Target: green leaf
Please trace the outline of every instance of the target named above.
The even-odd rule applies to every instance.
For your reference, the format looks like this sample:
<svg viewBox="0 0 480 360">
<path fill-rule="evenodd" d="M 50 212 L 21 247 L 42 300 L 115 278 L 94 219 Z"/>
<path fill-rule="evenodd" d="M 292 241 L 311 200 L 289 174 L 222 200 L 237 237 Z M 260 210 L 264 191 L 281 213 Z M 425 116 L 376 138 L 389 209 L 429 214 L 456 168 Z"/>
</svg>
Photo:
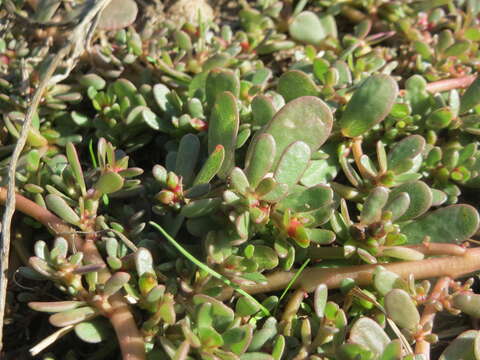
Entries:
<svg viewBox="0 0 480 360">
<path fill-rule="evenodd" d="M 278 183 L 282 183 L 291 186 L 298 182 L 308 166 L 311 154 L 310 147 L 305 143 L 301 141 L 296 141 L 286 148 L 280 159 L 275 171 L 274 178 Z"/>
<path fill-rule="evenodd" d="M 128 273 L 124 272 L 117 272 L 111 276 L 107 281 L 105 284 L 103 292 L 105 296 L 109 297 L 119 291 L 126 284 L 127 284 L 130 279 L 130 275 Z"/>
<path fill-rule="evenodd" d="M 164 235 L 167 240 L 183 255 L 189 260 L 196 265 L 201 269 L 209 274 L 215 278 L 221 280 L 225 284 L 233 288 L 240 294 L 251 299 L 252 301 L 256 301 L 253 297 L 246 292 L 228 279 L 223 276 L 210 268 L 197 259 L 186 250 L 173 238 L 161 227 L 157 224 L 150 221 L 149 224 L 153 226 Z M 266 309 L 263 305 L 259 305 L 266 316 L 270 314 L 267 308 Z"/>
<path fill-rule="evenodd" d="M 401 287 L 398 285 L 402 285 L 402 280 L 397 274 L 387 270 L 381 266 L 377 266 L 374 271 L 373 284 L 375 288 L 380 294 L 384 296 L 394 288 Z"/>
<path fill-rule="evenodd" d="M 476 360 L 475 351 L 475 344 L 480 336 L 480 332 L 476 330 L 469 330 L 464 332 L 454 339 L 440 355 L 439 360 Z"/>
<path fill-rule="evenodd" d="M 235 309 L 235 313 L 239 316 L 243 317 L 248 316 L 250 316 L 256 313 L 260 310 L 260 308 L 257 303 L 254 302 L 247 298 L 243 297 L 242 297 L 237 300 L 237 301 Z"/>
<path fill-rule="evenodd" d="M 285 337 L 282 335 L 278 335 L 275 340 L 274 343 L 272 351 L 272 356 L 274 360 L 281 360 L 285 350 L 286 344 Z"/>
<path fill-rule="evenodd" d="M 48 209 L 52 211 L 61 218 L 65 221 L 73 225 L 80 225 L 80 218 L 77 214 L 67 203 L 64 199 L 59 196 L 55 194 L 48 194 L 45 199 Z"/>
<path fill-rule="evenodd" d="M 321 284 L 316 287 L 314 294 L 314 307 L 315 313 L 319 319 L 324 318 L 325 308 L 328 298 L 328 289 L 327 285 L 323 284 Z"/>
<path fill-rule="evenodd" d="M 460 243 L 466 240 L 477 231 L 479 224 L 479 215 L 476 209 L 469 205 L 462 204 L 460 205 L 453 205 L 431 212 L 420 218 L 401 227 L 401 232 L 407 236 L 409 244 L 423 243 L 425 236 L 429 236 L 432 242 Z"/>
<path fill-rule="evenodd" d="M 272 339 L 276 336 L 278 332 L 277 327 L 277 320 L 273 317 L 269 317 L 265 322 L 262 328 L 256 331 L 253 336 L 252 340 L 248 348 L 249 353 L 259 351 L 263 347 L 266 342 Z"/>
<path fill-rule="evenodd" d="M 226 70 L 217 68 L 210 71 L 206 79 L 205 89 L 206 93 L 207 102 L 210 107 L 214 105 L 217 101 L 217 96 L 222 93 L 226 92 L 230 92 L 234 98 L 238 98 L 240 91 L 240 83 L 238 79 L 235 75 L 231 70 Z"/>
<path fill-rule="evenodd" d="M 444 51 L 444 55 L 447 56 L 460 56 L 467 52 L 470 49 L 471 43 L 469 40 L 456 40 L 454 44 L 449 47 Z"/>
<path fill-rule="evenodd" d="M 41 156 L 38 150 L 37 149 L 33 149 L 28 152 L 26 159 L 26 167 L 28 171 L 33 173 L 37 172 L 40 164 Z"/>
<path fill-rule="evenodd" d="M 109 337 L 110 332 L 110 328 L 107 321 L 103 319 L 96 319 L 89 321 L 85 321 L 74 326 L 74 330 L 76 334 L 79 338 L 85 342 L 90 343 L 97 343 L 101 342 L 105 340 Z"/>
<path fill-rule="evenodd" d="M 424 259 L 424 254 L 414 249 L 402 246 L 389 246 L 382 249 L 382 255 L 387 256 L 406 261 L 418 261 Z"/>
<path fill-rule="evenodd" d="M 393 289 L 385 296 L 384 303 L 385 309 L 388 317 L 394 321 L 399 327 L 413 331 L 419 323 L 420 319 L 420 316 L 416 306 L 411 297 L 407 292 L 401 289 Z"/>
<path fill-rule="evenodd" d="M 362 317 L 353 324 L 350 333 L 349 342 L 365 346 L 368 349 L 373 352 L 377 356 L 383 353 L 385 348 L 389 344 L 390 340 L 389 338 L 381 326 L 375 321 L 367 317 Z"/>
<path fill-rule="evenodd" d="M 212 306 L 211 310 L 213 318 L 213 326 L 220 331 L 225 331 L 233 320 L 234 318 L 234 311 L 229 307 L 223 304 L 222 302 L 204 294 L 198 294 L 193 297 L 193 301 L 195 305 L 206 303 L 210 303 Z"/>
<path fill-rule="evenodd" d="M 253 118 L 253 124 L 257 126 L 263 126 L 268 123 L 272 119 L 276 112 L 271 99 L 265 95 L 258 95 L 254 97 L 251 103 L 252 114 Z"/>
<path fill-rule="evenodd" d="M 112 88 L 117 97 L 120 98 L 126 97 L 130 101 L 130 105 L 132 108 L 138 106 L 145 106 L 147 105 L 144 99 L 138 96 L 139 95 L 138 90 L 132 82 L 126 79 L 122 78 L 118 79 L 113 83 Z"/>
<path fill-rule="evenodd" d="M 475 80 L 467 89 L 461 98 L 460 113 L 462 114 L 475 107 L 480 103 L 480 75 Z"/>
<path fill-rule="evenodd" d="M 406 94 L 405 98 L 408 100 L 412 108 L 412 114 L 424 114 L 428 110 L 431 105 L 431 101 L 430 94 L 426 91 L 427 82 L 422 76 L 418 75 L 414 75 L 409 78 L 405 81 Z"/>
<path fill-rule="evenodd" d="M 183 136 L 180 142 L 179 147 L 176 158 L 175 174 L 182 177 L 182 183 L 187 186 L 189 186 L 193 180 L 194 170 L 197 163 L 198 158 L 200 151 L 200 141 L 196 135 L 188 134 Z"/>
<path fill-rule="evenodd" d="M 221 168 L 225 157 L 225 148 L 221 145 L 217 145 L 211 153 L 197 175 L 193 183 L 194 186 L 200 184 L 209 183 L 218 172 Z"/>
<path fill-rule="evenodd" d="M 134 254 L 134 260 L 136 269 L 138 276 L 141 276 L 147 273 L 155 275 L 155 271 L 153 268 L 153 260 L 151 252 L 147 249 L 143 247 L 139 247 L 135 253 Z"/>
<path fill-rule="evenodd" d="M 71 142 L 68 142 L 66 146 L 66 155 L 73 172 L 78 185 L 84 197 L 86 193 L 86 187 L 85 183 L 82 169 L 79 158 L 74 146 Z"/>
<path fill-rule="evenodd" d="M 308 75 L 301 71 L 297 70 L 291 70 L 282 74 L 278 81 L 277 92 L 281 94 L 284 98 L 287 103 L 297 98 L 304 96 L 318 96 L 319 91 L 316 85 L 312 79 Z"/>
<path fill-rule="evenodd" d="M 391 194 L 388 198 L 392 198 L 384 208 L 383 212 L 390 211 L 392 214 L 392 219 L 393 223 L 395 221 L 400 217 L 405 214 L 408 209 L 410 205 L 410 198 L 407 192 L 401 192 L 393 198 Z"/>
<path fill-rule="evenodd" d="M 188 218 L 193 218 L 202 216 L 207 215 L 211 213 L 217 209 L 220 205 L 222 201 L 220 198 L 204 198 L 206 199 L 201 199 L 193 201 L 182 207 L 181 214 L 182 215 Z"/>
<path fill-rule="evenodd" d="M 209 154 L 215 151 L 218 145 L 222 145 L 225 150 L 225 157 L 220 170 L 217 175 L 223 179 L 229 174 L 234 165 L 234 159 L 237 135 L 239 127 L 239 115 L 236 100 L 232 93 L 228 92 L 223 92 L 218 94 L 210 119 L 208 131 L 208 144 Z"/>
<path fill-rule="evenodd" d="M 375 188 L 370 192 L 363 205 L 363 208 L 360 215 L 360 221 L 364 224 L 368 225 L 373 223 L 379 221 L 381 217 L 383 208 L 387 202 L 389 195 L 389 189 L 380 186 Z"/>
<path fill-rule="evenodd" d="M 141 114 L 141 120 L 151 128 L 155 130 L 166 132 L 171 129 L 170 128 L 164 120 L 158 116 L 150 109 L 146 107 L 140 106 L 142 107 L 137 107 L 132 110 L 132 112 L 136 109 L 141 109 L 140 116 Z"/>
<path fill-rule="evenodd" d="M 350 344 L 344 343 L 337 349 L 336 356 L 336 360 L 373 360 L 375 355 L 370 350 L 363 346 L 358 344 Z"/>
<path fill-rule="evenodd" d="M 62 312 L 56 313 L 50 316 L 49 321 L 52 325 L 58 327 L 62 327 L 79 323 L 83 321 L 88 320 L 97 315 L 97 311 L 90 307 L 82 307 L 71 310 L 69 310 Z"/>
<path fill-rule="evenodd" d="M 298 41 L 314 45 L 319 45 L 328 35 L 332 35 L 336 36 L 336 28 L 334 28 L 335 22 L 331 16 L 324 16 L 324 19 L 320 19 L 315 13 L 308 11 L 304 11 L 295 16 L 289 27 L 289 31 L 292 38 Z"/>
<path fill-rule="evenodd" d="M 453 306 L 468 315 L 475 318 L 480 318 L 480 295 L 473 293 L 466 292 L 464 293 L 459 293 L 453 297 Z"/>
<path fill-rule="evenodd" d="M 201 327 L 199 328 L 198 329 L 198 336 L 202 344 L 202 347 L 207 348 L 215 348 L 220 347 L 224 344 L 223 339 L 221 335 L 212 328 L 210 327 Z"/>
<path fill-rule="evenodd" d="M 255 189 L 260 182 L 270 170 L 272 166 L 274 158 L 271 154 L 275 154 L 275 150 L 276 146 L 274 138 L 269 134 L 260 134 L 255 142 L 252 141 L 251 149 L 252 155 L 246 164 L 245 170 L 249 183 Z"/>
<path fill-rule="evenodd" d="M 419 154 L 423 152 L 425 145 L 425 140 L 422 136 L 418 135 L 412 135 L 407 137 L 396 143 L 388 154 L 387 161 L 388 165 L 388 169 L 396 173 L 402 173 L 398 169 L 402 169 L 403 163 L 406 159 L 413 159 Z"/>
<path fill-rule="evenodd" d="M 158 285 L 156 286 L 150 290 L 145 298 L 146 301 L 150 303 L 155 303 L 160 300 L 163 296 L 165 292 L 165 286 L 163 285 Z"/>
<path fill-rule="evenodd" d="M 278 266 L 279 261 L 276 252 L 271 248 L 267 246 L 261 245 L 256 245 L 253 254 L 252 258 L 258 265 L 259 269 L 264 269 L 269 270 L 273 269 Z"/>
<path fill-rule="evenodd" d="M 272 355 L 260 352 L 247 352 L 249 353 L 245 353 L 240 356 L 240 360 L 273 360 L 273 359 Z"/>
<path fill-rule="evenodd" d="M 113 193 L 119 190 L 123 187 L 124 182 L 124 178 L 116 172 L 111 171 L 107 171 L 102 174 L 93 187 L 97 190 L 102 194 L 108 194 Z"/>
<path fill-rule="evenodd" d="M 222 334 L 226 348 L 231 351 L 237 355 L 242 355 L 247 349 L 252 339 L 253 327 L 250 323 L 245 325 L 227 330 L 226 332 Z"/>
<path fill-rule="evenodd" d="M 397 222 L 401 222 L 413 219 L 425 213 L 432 205 L 432 193 L 429 187 L 424 182 L 418 181 L 403 184 L 391 190 L 388 202 L 386 208 L 392 210 L 393 203 L 399 195 L 399 194 L 404 193 L 408 194 L 410 200 L 408 209 L 400 217 L 396 219 Z"/>
<path fill-rule="evenodd" d="M 309 187 L 320 184 L 329 184 L 337 175 L 340 167 L 338 161 L 336 153 L 335 144 L 328 143 L 323 146 L 321 151 L 329 157 L 325 159 L 313 160 L 312 159 L 309 166 L 303 175 L 300 181 L 302 185 Z M 311 157 L 315 159 L 316 154 L 314 153 Z"/>
<path fill-rule="evenodd" d="M 395 80 L 389 76 L 380 74 L 369 77 L 354 93 L 347 105 L 340 120 L 340 125 L 343 135 L 349 137 L 354 137 L 362 135 L 384 119 L 388 114 L 392 108 L 398 93 L 398 86 Z"/>
<path fill-rule="evenodd" d="M 163 320 L 169 325 L 173 325 L 175 323 L 176 319 L 176 315 L 174 306 L 174 302 L 173 295 L 167 293 L 163 296 L 162 301 L 158 310 L 158 313 Z"/>
<path fill-rule="evenodd" d="M 432 112 L 428 117 L 426 121 L 426 125 L 431 129 L 435 130 L 439 130 L 448 127 L 452 121 L 456 116 L 452 110 L 448 107 L 442 107 Z"/>
<path fill-rule="evenodd" d="M 105 87 L 106 83 L 106 81 L 96 73 L 90 73 L 84 75 L 80 77 L 78 81 L 79 81 L 80 85 L 84 86 L 85 88 L 92 87 L 96 90 L 101 90 Z"/>
<path fill-rule="evenodd" d="M 378 360 L 398 360 L 402 358 L 402 347 L 401 343 L 399 339 L 398 339 L 391 341 L 385 348 Z"/>
<path fill-rule="evenodd" d="M 298 190 L 294 191 L 282 200 L 276 207 L 281 210 L 291 209 L 294 213 L 311 211 L 329 205 L 333 199 L 333 192 L 331 188 L 325 185 L 318 185 L 310 188 L 299 188 Z"/>
<path fill-rule="evenodd" d="M 276 144 L 276 152 L 274 157 L 273 166 L 276 165 L 287 147 L 296 141 L 301 141 L 307 144 L 310 148 L 312 153 L 318 150 L 322 144 L 326 141 L 330 134 L 332 128 L 333 120 L 331 112 L 328 106 L 321 100 L 315 97 L 305 96 L 294 100 L 285 105 L 262 130 L 261 133 L 267 133 L 273 136 Z M 247 162 L 251 162 L 251 157 L 254 155 L 250 148 L 247 157 Z"/>
<path fill-rule="evenodd" d="M 330 244 L 334 242 L 336 238 L 336 234 L 332 231 L 324 229 L 306 229 L 306 231 L 309 241 L 313 242 L 317 244 L 324 245 Z"/>
<path fill-rule="evenodd" d="M 246 175 L 245 174 L 240 168 L 236 167 L 234 168 L 233 168 L 229 176 L 230 182 L 233 188 L 239 192 L 243 194 L 245 194 L 250 186 L 249 182 Z"/>
</svg>

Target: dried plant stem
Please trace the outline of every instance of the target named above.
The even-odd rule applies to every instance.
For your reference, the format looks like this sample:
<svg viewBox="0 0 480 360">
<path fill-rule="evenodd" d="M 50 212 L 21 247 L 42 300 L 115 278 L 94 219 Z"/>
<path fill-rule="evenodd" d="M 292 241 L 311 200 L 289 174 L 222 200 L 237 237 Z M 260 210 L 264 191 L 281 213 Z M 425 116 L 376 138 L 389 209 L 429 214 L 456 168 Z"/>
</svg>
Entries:
<svg viewBox="0 0 480 360">
<path fill-rule="evenodd" d="M 122 353 L 123 359 L 134 360 L 141 360 L 145 359 L 145 353 L 144 340 L 137 327 L 133 316 L 125 299 L 121 294 L 117 293 L 109 298 L 109 302 L 111 307 L 107 315 L 116 333 Z M 77 249 L 81 249 L 84 254 L 85 261 L 93 264 L 104 262 L 94 242 L 94 235 L 87 235 L 85 240 L 76 234 L 75 230 L 65 223 L 59 218 L 46 209 L 20 195 L 16 194 L 16 209 L 40 222 L 56 235 L 60 235 L 69 239 L 74 243 Z M 110 276 L 109 270 L 104 269 L 99 272 L 99 282 L 104 283 Z M 5 188 L 0 187 L 0 204 L 4 204 L 7 197 Z M 93 231 L 88 234 L 93 234 Z"/>
<path fill-rule="evenodd" d="M 326 284 L 330 289 L 339 288 L 342 281 L 346 278 L 350 278 L 356 281 L 358 286 L 365 286 L 371 284 L 375 268 L 379 265 L 383 266 L 388 270 L 397 274 L 405 280 L 411 273 L 417 280 L 447 276 L 455 278 L 469 274 L 480 269 L 480 248 L 474 248 L 472 249 L 467 249 L 463 255 L 459 256 L 450 256 L 435 258 L 431 258 L 418 261 L 409 261 L 383 264 L 350 266 L 342 268 L 318 268 L 312 267 L 304 270 L 301 277 L 293 283 L 293 288 L 299 289 L 300 288 L 308 292 L 312 292 L 320 284 Z M 267 283 L 241 287 L 247 292 L 251 294 L 263 293 L 282 290 L 295 275 L 296 271 L 278 271 L 268 275 Z M 227 299 L 232 294 L 225 292 L 218 297 L 221 299 Z"/>
<path fill-rule="evenodd" d="M 476 75 L 468 75 L 461 77 L 441 80 L 433 82 L 427 84 L 426 89 L 428 92 L 433 93 L 448 91 L 453 89 L 466 88 L 476 79 Z"/>
<path fill-rule="evenodd" d="M 441 277 L 437 282 L 429 297 L 428 301 L 433 301 L 437 300 L 441 297 L 445 290 L 448 290 L 450 284 L 452 280 L 450 277 Z M 431 304 L 427 304 L 424 309 L 420 321 L 420 325 L 423 326 L 429 323 L 433 326 L 433 322 L 437 313 L 437 309 Z M 415 348 L 415 355 L 422 355 L 425 360 L 430 360 L 430 343 L 426 341 L 422 338 L 417 340 Z M 423 332 L 423 336 L 431 334 L 431 328 L 430 330 Z"/>
</svg>

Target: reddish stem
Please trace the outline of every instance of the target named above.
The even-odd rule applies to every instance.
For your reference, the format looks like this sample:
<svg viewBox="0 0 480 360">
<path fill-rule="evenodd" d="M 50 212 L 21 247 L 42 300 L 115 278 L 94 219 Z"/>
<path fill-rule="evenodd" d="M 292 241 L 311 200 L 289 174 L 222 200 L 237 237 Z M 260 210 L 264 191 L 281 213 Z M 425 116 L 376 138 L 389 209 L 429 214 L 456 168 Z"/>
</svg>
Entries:
<svg viewBox="0 0 480 360">
<path fill-rule="evenodd" d="M 70 241 L 74 245 L 76 249 L 81 249 L 87 262 L 94 264 L 99 263 L 103 263 L 103 259 L 96 248 L 93 235 L 87 236 L 86 240 L 82 239 L 76 232 L 76 231 L 51 212 L 28 199 L 18 194 L 16 196 L 16 209 L 38 221 L 48 228 L 57 236 L 61 236 Z M 137 327 L 134 318 L 124 297 L 119 292 L 109 298 L 111 308 L 108 314 L 111 323 L 116 333 L 124 360 L 145 360 L 145 347 L 144 340 Z M 111 276 L 107 269 L 99 272 L 99 282 L 105 282 Z M 0 187 L 0 204 L 4 204 L 6 200 L 7 189 Z"/>
<path fill-rule="evenodd" d="M 346 278 L 350 278 L 356 281 L 357 285 L 362 286 L 371 285 L 375 268 L 379 265 L 381 265 L 389 271 L 393 272 L 405 279 L 411 274 L 418 280 L 446 276 L 453 278 L 457 278 L 474 272 L 480 269 L 480 248 L 466 249 L 464 254 L 460 256 L 451 256 L 432 258 L 416 261 L 410 261 L 381 264 L 349 266 L 341 268 L 325 268 L 313 267 L 305 269 L 292 286 L 296 289 L 301 288 L 308 292 L 312 292 L 319 284 L 326 284 L 330 289 L 339 288 L 342 281 Z M 284 289 L 294 276 L 297 270 L 290 271 L 277 271 L 267 276 L 267 282 L 264 284 L 258 284 L 241 287 L 247 292 L 251 294 L 264 293 Z M 228 291 L 220 295 L 220 298 L 225 300 L 231 295 Z"/>
<path fill-rule="evenodd" d="M 426 90 L 432 93 L 436 93 L 441 92 L 448 91 L 453 89 L 466 88 L 471 85 L 476 78 L 476 75 L 467 75 L 461 77 L 441 80 L 433 82 L 427 84 Z"/>
<path fill-rule="evenodd" d="M 73 248 L 80 249 L 83 247 L 83 240 L 72 228 L 59 218 L 44 208 L 32 201 L 18 194 L 16 196 L 16 202 L 15 209 L 23 213 L 28 215 L 44 225 L 46 227 L 53 233 L 66 239 Z M 7 189 L 3 187 L 0 187 L 0 204 L 4 204 L 6 202 L 7 194 Z"/>
<path fill-rule="evenodd" d="M 450 277 L 441 277 L 437 282 L 429 297 L 428 301 L 435 301 L 440 299 L 440 298 L 446 289 L 447 291 L 452 280 Z M 427 331 L 423 331 L 422 338 L 417 339 L 415 350 L 415 355 L 422 355 L 425 360 L 430 360 L 430 343 L 424 340 L 424 336 L 431 334 L 431 328 Z M 433 328 L 433 322 L 437 313 L 437 309 L 431 303 L 426 305 L 424 309 L 421 317 L 420 324 L 422 327 L 431 322 Z"/>
</svg>

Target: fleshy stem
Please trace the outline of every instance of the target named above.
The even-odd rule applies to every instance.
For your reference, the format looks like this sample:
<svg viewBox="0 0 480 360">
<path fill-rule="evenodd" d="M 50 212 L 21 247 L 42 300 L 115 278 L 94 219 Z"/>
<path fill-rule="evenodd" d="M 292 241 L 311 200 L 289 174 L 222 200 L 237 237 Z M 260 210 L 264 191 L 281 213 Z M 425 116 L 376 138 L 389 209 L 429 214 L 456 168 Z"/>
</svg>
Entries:
<svg viewBox="0 0 480 360">
<path fill-rule="evenodd" d="M 341 268 L 326 268 L 312 267 L 304 270 L 301 277 L 291 286 L 296 289 L 301 288 L 308 292 L 312 292 L 318 285 L 323 284 L 327 285 L 329 289 L 339 288 L 342 281 L 346 278 L 350 278 L 356 281 L 357 286 L 365 286 L 371 284 L 376 266 L 381 265 L 389 271 L 393 272 L 405 279 L 411 274 L 417 280 L 447 276 L 453 278 L 457 278 L 474 272 L 480 270 L 480 247 L 465 250 L 464 254 L 459 256 L 451 256 L 432 258 L 420 260 L 370 265 L 365 265 L 349 266 Z M 267 283 L 252 285 L 242 287 L 243 290 L 250 294 L 255 294 L 281 290 L 288 284 L 295 274 L 295 270 L 290 271 L 277 271 L 267 276 Z M 232 293 L 224 292 L 218 297 L 221 299 L 227 299 Z"/>
<path fill-rule="evenodd" d="M 428 299 L 428 302 L 424 309 L 421 317 L 420 324 L 422 327 L 429 323 L 433 326 L 433 322 L 435 318 L 436 314 L 438 310 L 433 304 L 433 302 L 441 298 L 442 294 L 448 289 L 452 281 L 451 277 L 441 277 L 437 282 Z M 428 331 L 424 331 L 421 338 L 417 340 L 415 348 L 415 355 L 423 355 L 424 360 L 430 360 L 430 343 L 423 339 L 426 335 L 431 334 L 431 327 Z"/>
<path fill-rule="evenodd" d="M 125 299 L 120 293 L 116 293 L 109 298 L 109 302 L 111 307 L 106 315 L 109 319 L 116 333 L 124 360 L 145 360 L 145 347 L 144 340 L 138 329 L 133 316 Z M 104 262 L 94 243 L 93 237 L 86 236 L 86 239 L 81 238 L 72 228 L 51 212 L 28 199 L 18 194 L 16 196 L 16 209 L 40 222 L 46 227 L 55 235 L 63 237 L 75 244 L 76 249 L 80 249 L 84 254 L 86 263 L 95 263 Z M 6 189 L 0 186 L 0 204 L 4 204 L 6 200 Z M 109 271 L 104 271 L 100 274 L 99 281 L 104 282 L 110 277 Z"/>
<path fill-rule="evenodd" d="M 453 89 L 466 88 L 471 85 L 476 78 L 476 75 L 468 75 L 460 77 L 441 80 L 429 83 L 426 86 L 426 90 L 431 93 L 436 93 L 441 92 L 448 91 Z"/>
</svg>

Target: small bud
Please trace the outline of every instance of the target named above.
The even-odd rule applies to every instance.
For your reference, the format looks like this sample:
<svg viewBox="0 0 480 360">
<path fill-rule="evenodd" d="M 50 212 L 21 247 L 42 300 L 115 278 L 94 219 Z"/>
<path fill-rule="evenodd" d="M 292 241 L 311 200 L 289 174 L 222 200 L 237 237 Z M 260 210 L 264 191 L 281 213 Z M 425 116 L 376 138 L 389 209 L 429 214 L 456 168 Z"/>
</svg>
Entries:
<svg viewBox="0 0 480 360">
<path fill-rule="evenodd" d="M 431 344 L 434 343 L 438 342 L 439 339 L 437 335 L 435 334 L 429 334 L 424 337 L 424 340 Z"/>
<path fill-rule="evenodd" d="M 175 174 L 176 173 L 170 172 L 167 174 L 166 183 L 167 187 L 172 190 L 175 191 L 179 185 L 180 179 L 179 181 L 179 177 Z"/>
<path fill-rule="evenodd" d="M 174 200 L 175 199 L 175 195 L 172 191 L 166 190 L 161 190 L 155 197 L 155 199 L 162 203 L 162 204 L 167 205 L 171 204 Z"/>
</svg>

